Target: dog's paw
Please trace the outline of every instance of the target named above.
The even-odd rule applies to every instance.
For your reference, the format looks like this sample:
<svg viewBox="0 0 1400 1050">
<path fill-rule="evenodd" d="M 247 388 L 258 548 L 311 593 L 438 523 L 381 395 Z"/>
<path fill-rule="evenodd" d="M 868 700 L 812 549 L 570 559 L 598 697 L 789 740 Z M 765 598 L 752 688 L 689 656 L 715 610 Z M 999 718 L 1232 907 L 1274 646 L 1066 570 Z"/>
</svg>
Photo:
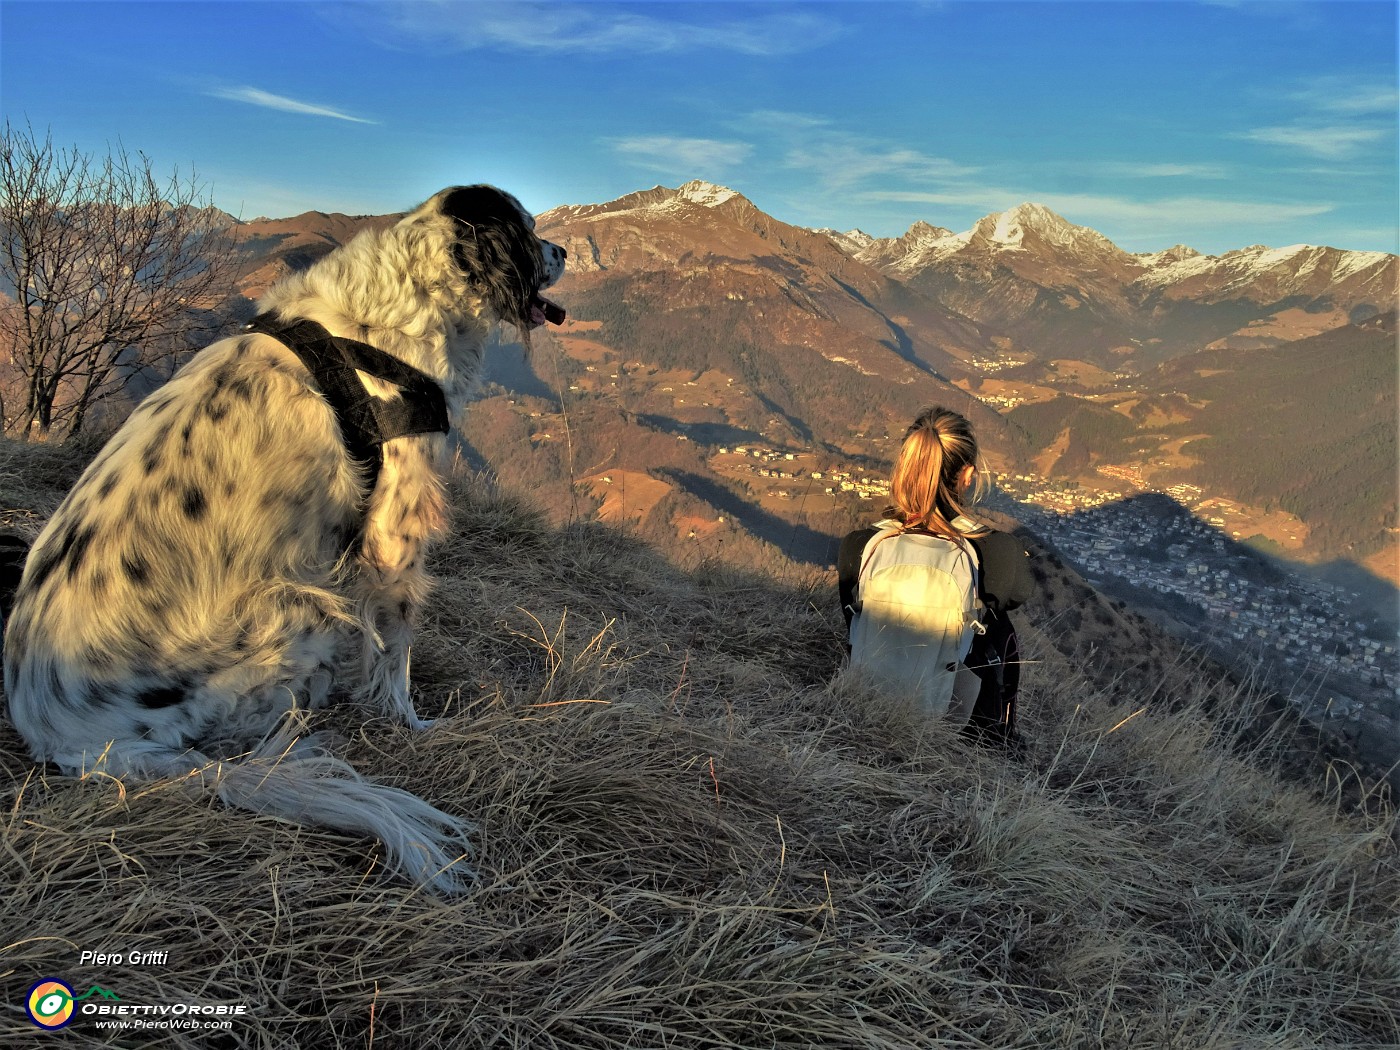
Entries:
<svg viewBox="0 0 1400 1050">
<path fill-rule="evenodd" d="M 394 688 L 376 687 L 372 684 L 358 691 L 358 701 L 381 712 L 385 715 L 416 731 L 426 730 L 436 723 L 437 719 L 423 719 L 417 714 L 412 698 L 407 691 Z"/>
</svg>

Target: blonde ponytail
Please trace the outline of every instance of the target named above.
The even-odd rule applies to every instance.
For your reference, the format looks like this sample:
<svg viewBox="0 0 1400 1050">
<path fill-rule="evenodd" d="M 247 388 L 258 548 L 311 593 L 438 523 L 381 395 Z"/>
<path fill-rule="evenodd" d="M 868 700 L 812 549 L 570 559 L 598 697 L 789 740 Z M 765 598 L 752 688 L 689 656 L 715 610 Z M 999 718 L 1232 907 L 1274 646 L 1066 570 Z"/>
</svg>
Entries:
<svg viewBox="0 0 1400 1050">
<path fill-rule="evenodd" d="M 891 505 L 888 514 L 908 529 L 922 529 L 961 542 L 961 534 L 950 522 L 964 513 L 958 479 L 969 464 L 977 469 L 979 451 L 969 420 L 959 414 L 940 406 L 924 411 L 907 430 L 891 479 Z M 983 474 L 979 471 L 973 497 L 980 495 Z"/>
</svg>

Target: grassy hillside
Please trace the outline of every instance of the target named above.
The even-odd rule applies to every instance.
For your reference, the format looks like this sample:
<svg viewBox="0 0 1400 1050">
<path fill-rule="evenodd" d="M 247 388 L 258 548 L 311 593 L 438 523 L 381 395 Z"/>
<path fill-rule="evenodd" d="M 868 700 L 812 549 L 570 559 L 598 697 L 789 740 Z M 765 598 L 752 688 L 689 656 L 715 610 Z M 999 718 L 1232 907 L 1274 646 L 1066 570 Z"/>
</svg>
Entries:
<svg viewBox="0 0 1400 1050">
<path fill-rule="evenodd" d="M 1106 459 L 1112 463 L 1124 458 L 1137 429 L 1133 422 L 1112 410 L 1075 397 L 1060 395 L 1049 401 L 1027 404 L 1014 408 L 1007 417 L 1022 437 L 1027 455 L 1054 448 L 1063 436 L 1063 451 L 1047 460 L 1046 471 L 1058 477 L 1072 477 L 1087 470 L 1095 459 Z"/>
<path fill-rule="evenodd" d="M 101 776 L 78 781 L 31 765 L 11 727 L 0 722 L 0 1003 L 0 1046 L 38 1045 L 21 1006 L 27 987 L 46 975 L 117 991 L 126 1003 L 249 1003 L 223 1042 L 185 1033 L 128 1033 L 112 1045 L 300 1047 L 861 1047 L 1382 1048 L 1400 1043 L 1400 872 L 1395 815 L 1374 798 L 1367 817 L 1335 802 L 1339 773 L 1311 785 L 1283 781 L 1273 770 L 1283 737 L 1256 734 L 1249 698 L 1183 658 L 1138 665 L 1065 658 L 1071 608 L 1062 589 L 1022 620 L 1030 658 L 1022 702 L 1030 749 L 1019 761 L 978 749 L 836 679 L 842 648 L 832 587 L 820 576 L 761 579 L 714 565 L 686 575 L 622 534 L 594 525 L 554 528 L 518 502 L 466 477 L 455 483 L 456 531 L 435 559 L 440 582 L 413 658 L 422 712 L 443 720 L 419 735 L 343 706 L 314 717 L 359 769 L 480 822 L 477 894 L 445 903 L 381 875 L 374 844 L 221 807 L 175 783 L 124 785 Z M 74 467 L 54 450 L 3 446 L 0 505 L 25 528 L 51 509 Z M 166 966 L 79 966 L 82 949 L 170 951 Z M 66 1046 L 105 1045 L 82 1020 L 61 1037 Z M 1113 609 L 1077 610 L 1107 632 Z"/>
<path fill-rule="evenodd" d="M 1253 503 L 1282 507 L 1308 523 L 1318 544 L 1335 556 L 1356 561 L 1394 544 L 1400 486 L 1397 480 L 1397 399 L 1396 316 L 1393 312 L 1364 323 L 1333 330 L 1311 338 L 1262 350 L 1220 350 L 1203 352 L 1163 370 L 1184 394 L 1208 403 L 1191 425 L 1209 436 L 1186 444 L 1182 451 L 1203 461 L 1196 472 L 1201 484 L 1231 492 Z M 1241 411 L 1239 405 L 1273 406 L 1271 411 Z"/>
</svg>

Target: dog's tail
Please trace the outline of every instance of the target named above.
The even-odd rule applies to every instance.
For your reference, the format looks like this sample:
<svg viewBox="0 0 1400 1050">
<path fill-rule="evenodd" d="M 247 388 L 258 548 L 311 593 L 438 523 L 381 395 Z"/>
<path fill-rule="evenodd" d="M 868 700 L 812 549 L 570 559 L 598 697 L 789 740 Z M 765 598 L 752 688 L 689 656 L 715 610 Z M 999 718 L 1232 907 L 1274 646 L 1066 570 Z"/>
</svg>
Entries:
<svg viewBox="0 0 1400 1050">
<path fill-rule="evenodd" d="M 294 710 L 254 751 L 230 760 L 214 760 L 194 750 L 184 750 L 150 741 L 128 741 L 108 750 L 95 764 L 90 756 L 54 755 L 59 765 L 120 777 L 127 774 L 186 779 L 204 789 L 214 791 L 225 804 L 314 826 L 374 837 L 383 843 L 389 869 L 433 891 L 447 895 L 465 893 L 475 885 L 477 874 L 465 861 L 475 853 L 468 836 L 477 829 L 471 823 L 448 815 L 405 790 L 369 781 L 322 747 L 317 734 L 298 738 L 303 713 Z"/>
</svg>

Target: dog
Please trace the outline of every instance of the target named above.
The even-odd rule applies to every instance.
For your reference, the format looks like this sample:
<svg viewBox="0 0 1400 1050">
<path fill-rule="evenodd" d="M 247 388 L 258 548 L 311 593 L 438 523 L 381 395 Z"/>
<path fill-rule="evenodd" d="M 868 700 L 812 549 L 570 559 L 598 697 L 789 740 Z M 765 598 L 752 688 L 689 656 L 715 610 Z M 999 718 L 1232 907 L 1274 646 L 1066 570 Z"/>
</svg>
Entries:
<svg viewBox="0 0 1400 1050">
<path fill-rule="evenodd" d="M 13 723 L 38 761 L 50 761 L 72 776 L 100 770 L 119 778 L 186 777 L 234 806 L 381 840 L 391 869 L 440 893 L 465 892 L 473 883 L 471 825 L 400 789 L 366 781 L 314 736 L 296 739 L 307 710 L 326 704 L 346 646 L 360 643 L 357 698 L 412 727 L 423 728 L 408 689 L 413 618 L 431 589 L 424 549 L 448 527 L 444 485 L 447 416 L 459 419 L 477 381 L 487 340 L 502 321 L 516 327 L 528 349 L 530 330 L 564 312 L 539 294 L 562 276 L 566 252 L 535 235 L 533 219 L 513 196 L 488 185 L 444 189 L 389 228 L 365 231 L 300 273 L 285 276 L 268 290 L 252 327 L 203 349 L 140 404 L 91 463 L 38 537 L 27 559 L 5 635 L 4 681 Z M 385 438 L 369 457 L 352 441 L 346 408 L 331 398 L 332 379 L 350 377 L 352 408 L 379 412 L 404 407 L 402 384 L 344 364 L 329 380 L 277 334 L 294 326 L 323 333 L 322 346 L 353 346 L 421 379 L 445 409 L 442 426 Z"/>
</svg>

